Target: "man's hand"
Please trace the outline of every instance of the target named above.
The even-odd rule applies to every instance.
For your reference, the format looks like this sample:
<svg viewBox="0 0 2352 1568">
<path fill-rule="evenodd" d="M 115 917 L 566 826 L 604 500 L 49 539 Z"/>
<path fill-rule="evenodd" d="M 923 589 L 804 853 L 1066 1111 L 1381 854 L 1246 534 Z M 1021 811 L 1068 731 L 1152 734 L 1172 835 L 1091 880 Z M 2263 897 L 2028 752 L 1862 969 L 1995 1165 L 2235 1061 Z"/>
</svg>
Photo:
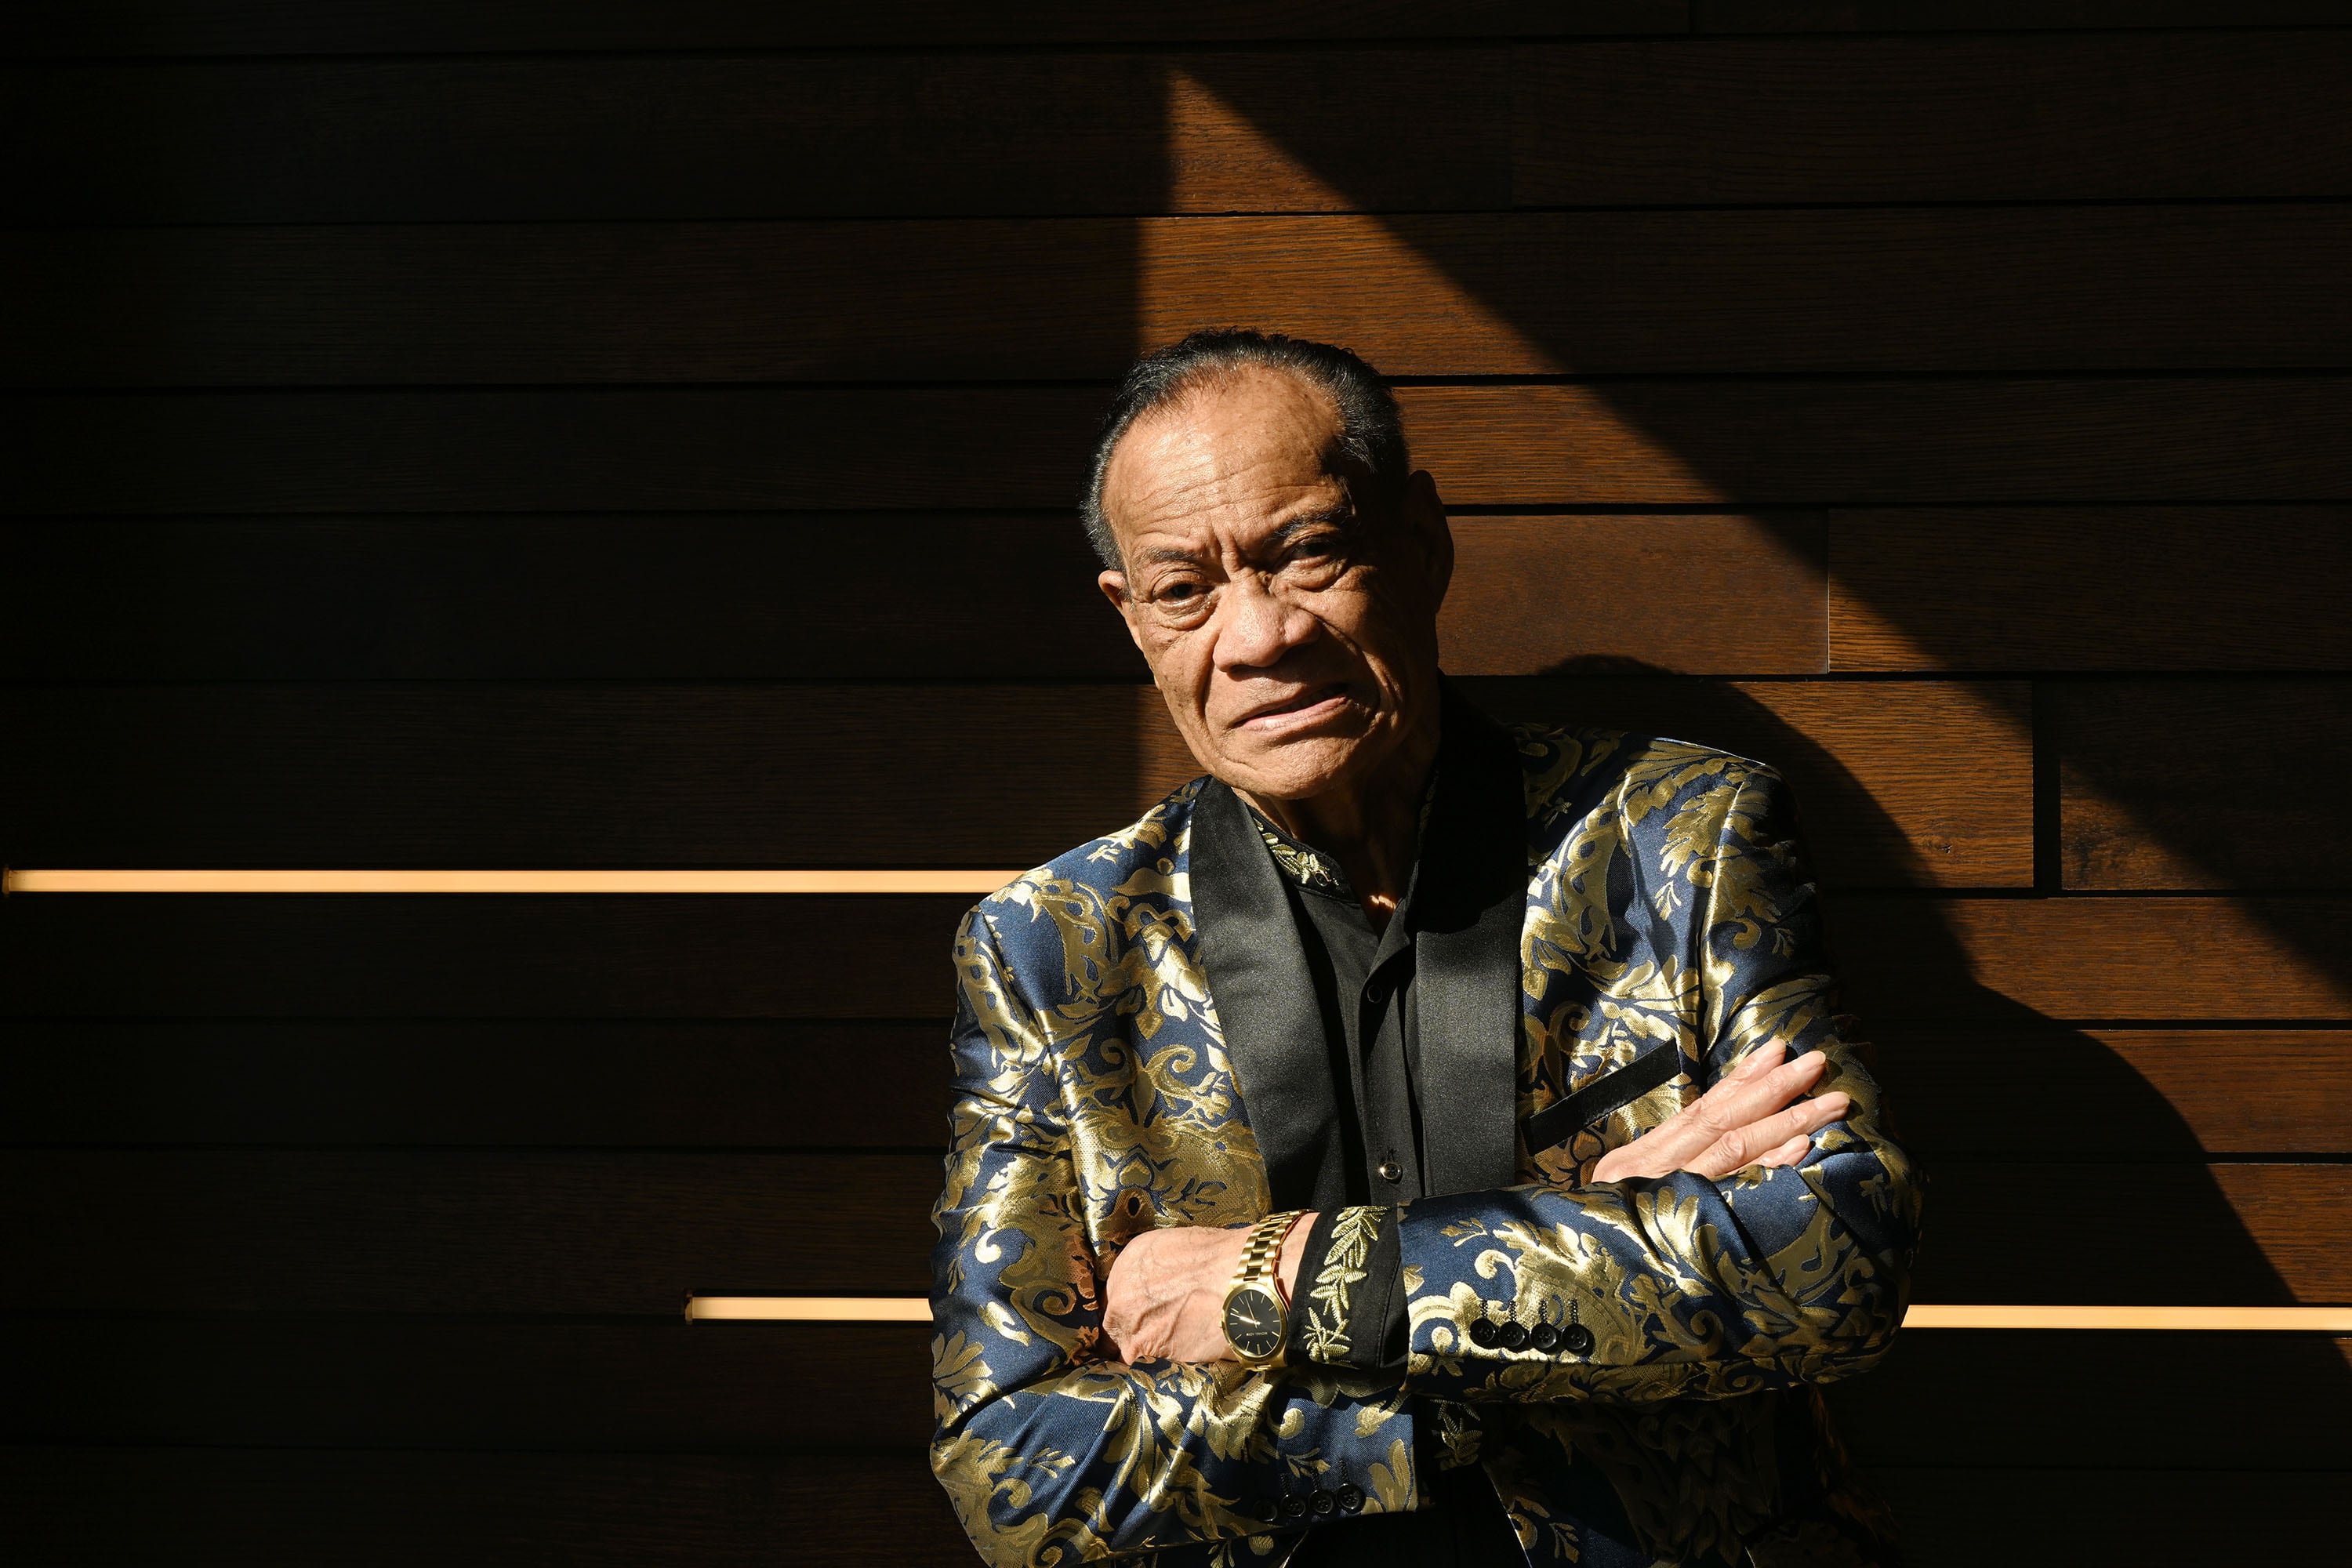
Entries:
<svg viewBox="0 0 2352 1568">
<path fill-rule="evenodd" d="M 1129 1364 L 1150 1359 L 1205 1363 L 1232 1357 L 1223 1326 L 1224 1300 L 1237 1277 L 1250 1228 L 1244 1227 L 1175 1226 L 1150 1231 L 1135 1237 L 1118 1257 L 1106 1285 L 1103 1331 L 1109 1354 Z M 1286 1237 L 1278 1266 L 1285 1291 L 1293 1297 L 1306 1243 L 1317 1217 L 1311 1211 L 1296 1222 Z"/>
<path fill-rule="evenodd" d="M 1680 1171 L 1718 1180 L 1749 1164 L 1775 1166 L 1793 1163 L 1806 1155 L 1811 1134 L 1846 1113 L 1851 1099 L 1837 1091 L 1809 1100 L 1801 1098 L 1820 1079 L 1826 1059 L 1817 1049 L 1784 1064 L 1785 1046 L 1775 1041 L 1755 1050 L 1700 1099 L 1663 1123 L 1604 1155 L 1594 1170 L 1598 1183 L 1666 1175 Z"/>
<path fill-rule="evenodd" d="M 1596 1168 L 1596 1182 L 1664 1175 L 1682 1170 L 1717 1180 L 1750 1164 L 1785 1165 L 1804 1158 L 1812 1133 L 1846 1113 L 1851 1101 L 1843 1092 L 1801 1099 L 1820 1079 L 1826 1060 L 1817 1050 L 1784 1064 L 1785 1047 L 1774 1042 L 1753 1052 L 1697 1101 L 1651 1131 L 1604 1156 Z M 1129 1364 L 1150 1359 L 1205 1363 L 1231 1358 L 1223 1326 L 1223 1301 L 1238 1273 L 1248 1227 L 1172 1226 L 1141 1233 L 1124 1247 L 1106 1282 L 1103 1331 L 1106 1352 Z M 1279 1266 L 1286 1290 L 1293 1296 L 1306 1240 L 1316 1217 L 1310 1212 L 1296 1224 L 1286 1239 Z"/>
</svg>

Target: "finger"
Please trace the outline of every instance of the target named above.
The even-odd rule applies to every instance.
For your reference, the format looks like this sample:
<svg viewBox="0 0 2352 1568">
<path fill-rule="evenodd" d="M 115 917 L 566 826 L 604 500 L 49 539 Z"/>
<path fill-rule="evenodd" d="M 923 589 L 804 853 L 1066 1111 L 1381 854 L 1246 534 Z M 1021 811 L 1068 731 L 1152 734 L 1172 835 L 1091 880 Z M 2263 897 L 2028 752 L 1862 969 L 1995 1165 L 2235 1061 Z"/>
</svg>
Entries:
<svg viewBox="0 0 2352 1568">
<path fill-rule="evenodd" d="M 1794 1165 L 1802 1160 L 1811 1151 L 1812 1144 L 1810 1135 L 1800 1135 L 1759 1157 L 1755 1163 L 1760 1166 L 1772 1168 Z"/>
<path fill-rule="evenodd" d="M 1726 1083 L 1746 1080 L 1780 1064 L 1786 1053 L 1786 1043 L 1776 1039 L 1755 1048 L 1743 1057 L 1719 1082 Z"/>
<path fill-rule="evenodd" d="M 1694 1108 L 1699 1121 L 1718 1133 L 1750 1124 L 1782 1108 L 1810 1089 L 1826 1069 L 1826 1057 L 1816 1049 L 1749 1079 L 1726 1079 L 1716 1085 Z"/>
<path fill-rule="evenodd" d="M 1814 1100 L 1805 1100 L 1722 1136 L 1687 1168 L 1714 1179 L 1720 1179 L 1757 1161 L 1765 1152 L 1775 1152 L 1795 1141 L 1810 1142 L 1811 1135 L 1844 1114 L 1850 1104 L 1849 1097 L 1839 1091 Z"/>
</svg>

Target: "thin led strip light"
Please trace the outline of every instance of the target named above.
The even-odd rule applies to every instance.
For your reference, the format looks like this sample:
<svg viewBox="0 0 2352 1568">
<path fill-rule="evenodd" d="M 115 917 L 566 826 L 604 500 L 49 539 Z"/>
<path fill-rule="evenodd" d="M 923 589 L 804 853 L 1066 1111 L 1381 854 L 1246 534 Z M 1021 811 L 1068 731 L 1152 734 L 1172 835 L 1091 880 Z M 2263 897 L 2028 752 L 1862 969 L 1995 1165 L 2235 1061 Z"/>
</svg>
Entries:
<svg viewBox="0 0 2352 1568">
<path fill-rule="evenodd" d="M 2352 1334 L 2352 1307 L 2231 1308 L 2228 1307 L 1951 1305 L 1911 1306 L 1903 1325 L 1909 1329 L 2012 1330 L 2286 1331 Z M 731 1321 L 883 1322 L 929 1322 L 931 1313 L 926 1298 L 688 1296 L 684 1313 L 688 1321 Z"/>
<path fill-rule="evenodd" d="M 0 886 L 5 893 L 378 894 L 987 894 L 1001 889 L 1021 873 L 1010 870 L 871 869 L 772 870 L 756 869 L 9 869 Z"/>
</svg>

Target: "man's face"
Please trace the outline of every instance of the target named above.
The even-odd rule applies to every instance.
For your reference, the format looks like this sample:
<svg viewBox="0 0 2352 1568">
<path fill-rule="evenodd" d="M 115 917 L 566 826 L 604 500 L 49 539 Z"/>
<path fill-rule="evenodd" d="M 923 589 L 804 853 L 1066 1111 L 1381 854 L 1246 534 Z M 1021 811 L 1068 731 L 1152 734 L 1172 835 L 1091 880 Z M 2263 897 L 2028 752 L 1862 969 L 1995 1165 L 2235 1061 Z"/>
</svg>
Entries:
<svg viewBox="0 0 2352 1568">
<path fill-rule="evenodd" d="M 1098 580 L 1124 617 L 1197 762 L 1222 781 L 1257 797 L 1296 801 L 1364 785 L 1411 735 L 1433 739 L 1438 696 L 1436 617 L 1453 561 L 1444 511 L 1427 475 L 1416 473 L 1401 502 L 1372 497 L 1334 453 L 1340 418 L 1328 396 L 1291 374 L 1254 367 L 1206 384 L 1138 421 L 1118 444 L 1106 472 L 1102 500 L 1126 565 Z"/>
</svg>

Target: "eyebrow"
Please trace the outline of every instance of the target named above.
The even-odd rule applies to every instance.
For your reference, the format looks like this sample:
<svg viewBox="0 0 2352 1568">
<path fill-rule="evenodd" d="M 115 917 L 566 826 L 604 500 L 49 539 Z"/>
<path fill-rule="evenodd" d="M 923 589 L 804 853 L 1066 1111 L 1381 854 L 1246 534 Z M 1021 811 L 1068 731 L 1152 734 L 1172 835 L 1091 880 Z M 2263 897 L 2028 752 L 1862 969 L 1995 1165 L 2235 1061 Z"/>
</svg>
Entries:
<svg viewBox="0 0 2352 1568">
<path fill-rule="evenodd" d="M 1330 526 L 1344 528 L 1351 526 L 1358 521 L 1353 508 L 1341 503 L 1295 518 L 1279 528 L 1265 541 L 1265 549 L 1276 552 L 1286 547 L 1301 534 L 1314 528 Z M 1139 552 L 1139 561 L 1150 563 L 1195 563 L 1201 559 L 1197 552 L 1172 546 L 1161 546 Z"/>
</svg>

